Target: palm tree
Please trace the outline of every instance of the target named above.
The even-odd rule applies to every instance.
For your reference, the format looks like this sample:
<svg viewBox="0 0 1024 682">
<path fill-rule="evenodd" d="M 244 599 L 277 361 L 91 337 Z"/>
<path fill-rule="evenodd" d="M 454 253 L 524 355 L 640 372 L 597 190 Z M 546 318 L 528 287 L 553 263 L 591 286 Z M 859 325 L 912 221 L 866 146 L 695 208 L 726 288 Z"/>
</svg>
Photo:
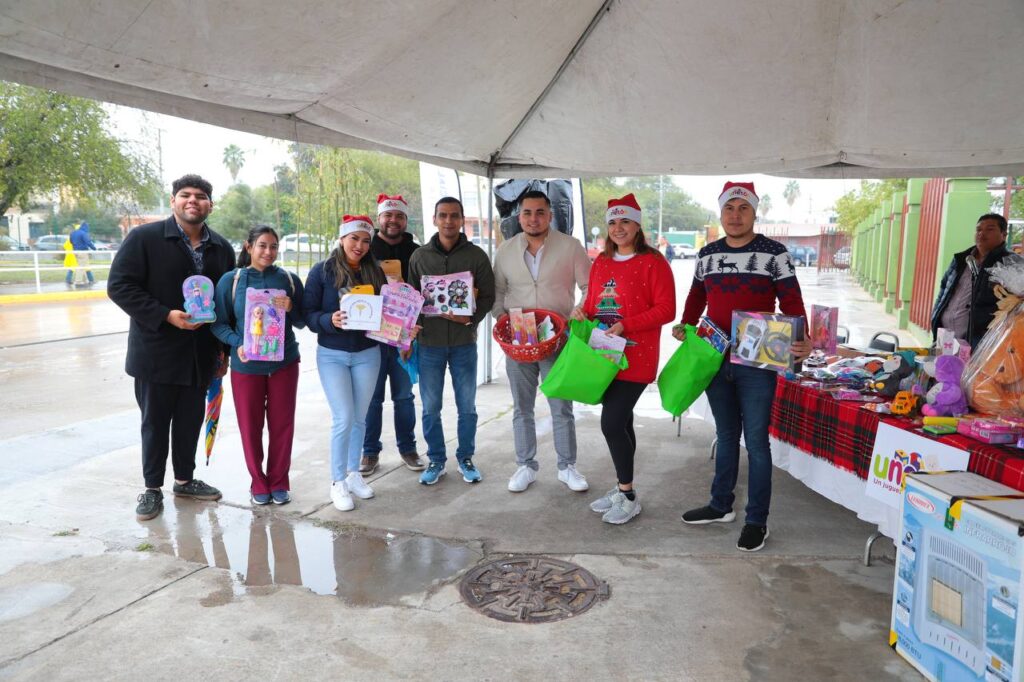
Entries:
<svg viewBox="0 0 1024 682">
<path fill-rule="evenodd" d="M 766 219 L 772 207 L 772 203 L 770 195 L 765 194 L 764 196 L 760 197 L 759 204 L 758 204 L 760 216 Z"/>
<path fill-rule="evenodd" d="M 237 176 L 244 164 L 245 160 L 245 152 L 235 144 L 231 144 L 224 148 L 223 157 L 223 162 L 231 175 L 233 184 L 237 183 Z"/>
<path fill-rule="evenodd" d="M 791 180 L 787 184 L 783 192 L 783 196 L 788 204 L 791 208 L 800 195 L 800 190 L 799 183 L 795 180 Z"/>
</svg>

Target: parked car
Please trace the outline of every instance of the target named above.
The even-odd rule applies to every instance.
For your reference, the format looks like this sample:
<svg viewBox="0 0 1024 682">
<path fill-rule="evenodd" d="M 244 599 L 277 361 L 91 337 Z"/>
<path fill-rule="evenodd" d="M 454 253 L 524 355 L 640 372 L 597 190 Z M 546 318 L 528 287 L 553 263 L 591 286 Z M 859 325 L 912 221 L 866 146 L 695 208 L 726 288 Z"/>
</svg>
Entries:
<svg viewBox="0 0 1024 682">
<path fill-rule="evenodd" d="M 685 259 L 696 258 L 698 251 L 695 247 L 689 245 L 681 244 L 672 246 L 674 255 L 675 257 Z"/>
<path fill-rule="evenodd" d="M 304 233 L 286 235 L 280 240 L 279 250 L 282 254 L 293 253 L 327 253 L 329 250 L 325 243 L 318 238 Z"/>
<path fill-rule="evenodd" d="M 68 240 L 68 236 L 64 235 L 44 235 L 36 239 L 33 249 L 39 251 L 58 251 L 63 250 L 64 243 Z"/>
<path fill-rule="evenodd" d="M 98 240 L 94 240 L 94 243 L 96 250 L 105 251 L 115 251 L 118 249 L 119 245 L 115 243 L 106 241 Z"/>
<path fill-rule="evenodd" d="M 19 241 L 7 235 L 0 235 L 0 251 L 23 251 L 28 250 L 28 247 L 23 244 Z"/>
<path fill-rule="evenodd" d="M 850 267 L 851 259 L 851 248 L 848 246 L 843 246 L 835 252 L 832 259 L 834 267 L 845 268 Z"/>
</svg>

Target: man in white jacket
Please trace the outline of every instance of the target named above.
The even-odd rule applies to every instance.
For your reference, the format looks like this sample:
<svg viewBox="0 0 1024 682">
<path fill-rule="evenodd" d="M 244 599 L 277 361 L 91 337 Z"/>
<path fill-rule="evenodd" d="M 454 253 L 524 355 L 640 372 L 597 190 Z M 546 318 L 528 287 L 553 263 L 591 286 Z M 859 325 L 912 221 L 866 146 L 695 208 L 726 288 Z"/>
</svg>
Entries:
<svg viewBox="0 0 1024 682">
<path fill-rule="evenodd" d="M 591 263 L 582 244 L 574 238 L 550 228 L 552 214 L 549 198 L 541 191 L 529 191 L 522 196 L 518 221 L 523 231 L 500 245 L 495 257 L 494 266 L 496 297 L 492 312 L 496 318 L 514 308 L 540 308 L 553 311 L 567 319 L 576 302 L 576 288 L 585 294 Z M 536 460 L 537 443 L 534 416 L 534 407 L 539 380 L 547 375 L 557 356 L 553 355 L 539 362 L 521 363 L 506 357 L 506 371 L 514 403 L 513 422 L 517 469 L 510 479 L 508 489 L 513 492 L 524 492 L 535 480 L 539 466 Z M 582 492 L 588 489 L 587 480 L 576 470 L 577 446 L 572 402 L 548 398 L 553 424 L 554 445 L 557 455 L 558 479 L 574 491 Z"/>
</svg>

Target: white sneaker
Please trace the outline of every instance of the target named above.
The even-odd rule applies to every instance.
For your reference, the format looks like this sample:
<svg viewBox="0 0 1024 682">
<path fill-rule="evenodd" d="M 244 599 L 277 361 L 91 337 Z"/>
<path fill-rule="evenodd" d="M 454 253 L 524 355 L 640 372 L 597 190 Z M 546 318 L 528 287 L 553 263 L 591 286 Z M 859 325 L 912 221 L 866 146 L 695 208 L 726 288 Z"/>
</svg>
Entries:
<svg viewBox="0 0 1024 682">
<path fill-rule="evenodd" d="M 374 497 L 374 491 L 365 481 L 362 476 L 358 471 L 351 471 L 348 475 L 345 481 L 347 489 L 355 496 L 361 499 L 369 499 Z"/>
<path fill-rule="evenodd" d="M 345 481 L 336 481 L 332 484 L 330 493 L 331 499 L 335 508 L 340 511 L 350 511 L 354 509 L 354 501 L 346 485 Z"/>
<path fill-rule="evenodd" d="M 629 521 L 640 513 L 641 507 L 638 498 L 630 501 L 621 491 L 612 496 L 612 506 L 602 517 L 603 521 L 611 524 L 620 525 Z"/>
<path fill-rule="evenodd" d="M 508 490 L 512 492 L 523 492 L 535 481 L 537 476 L 536 471 L 527 466 L 523 465 L 518 467 L 514 474 L 511 477 L 508 484 Z"/>
<path fill-rule="evenodd" d="M 566 469 L 558 471 L 558 480 L 564 483 L 570 490 L 578 492 L 588 491 L 589 485 L 584 476 L 577 471 L 575 465 L 568 465 Z"/>
</svg>

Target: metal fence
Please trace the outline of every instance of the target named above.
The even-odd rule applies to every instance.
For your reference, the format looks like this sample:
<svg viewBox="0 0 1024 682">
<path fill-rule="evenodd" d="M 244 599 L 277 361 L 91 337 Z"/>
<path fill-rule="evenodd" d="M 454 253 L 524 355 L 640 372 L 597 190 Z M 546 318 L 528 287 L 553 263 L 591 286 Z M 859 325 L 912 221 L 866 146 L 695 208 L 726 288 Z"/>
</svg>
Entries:
<svg viewBox="0 0 1024 682">
<path fill-rule="evenodd" d="M 84 272 L 102 271 L 109 270 L 116 252 L 104 250 L 68 251 L 61 250 L 33 251 L 0 251 L 0 282 L 7 284 L 30 285 L 34 282 L 36 293 L 42 293 L 44 283 L 66 281 L 69 272 L 73 281 L 78 276 L 84 276 Z M 64 265 L 67 254 L 74 254 L 78 263 L 73 267 Z"/>
</svg>

